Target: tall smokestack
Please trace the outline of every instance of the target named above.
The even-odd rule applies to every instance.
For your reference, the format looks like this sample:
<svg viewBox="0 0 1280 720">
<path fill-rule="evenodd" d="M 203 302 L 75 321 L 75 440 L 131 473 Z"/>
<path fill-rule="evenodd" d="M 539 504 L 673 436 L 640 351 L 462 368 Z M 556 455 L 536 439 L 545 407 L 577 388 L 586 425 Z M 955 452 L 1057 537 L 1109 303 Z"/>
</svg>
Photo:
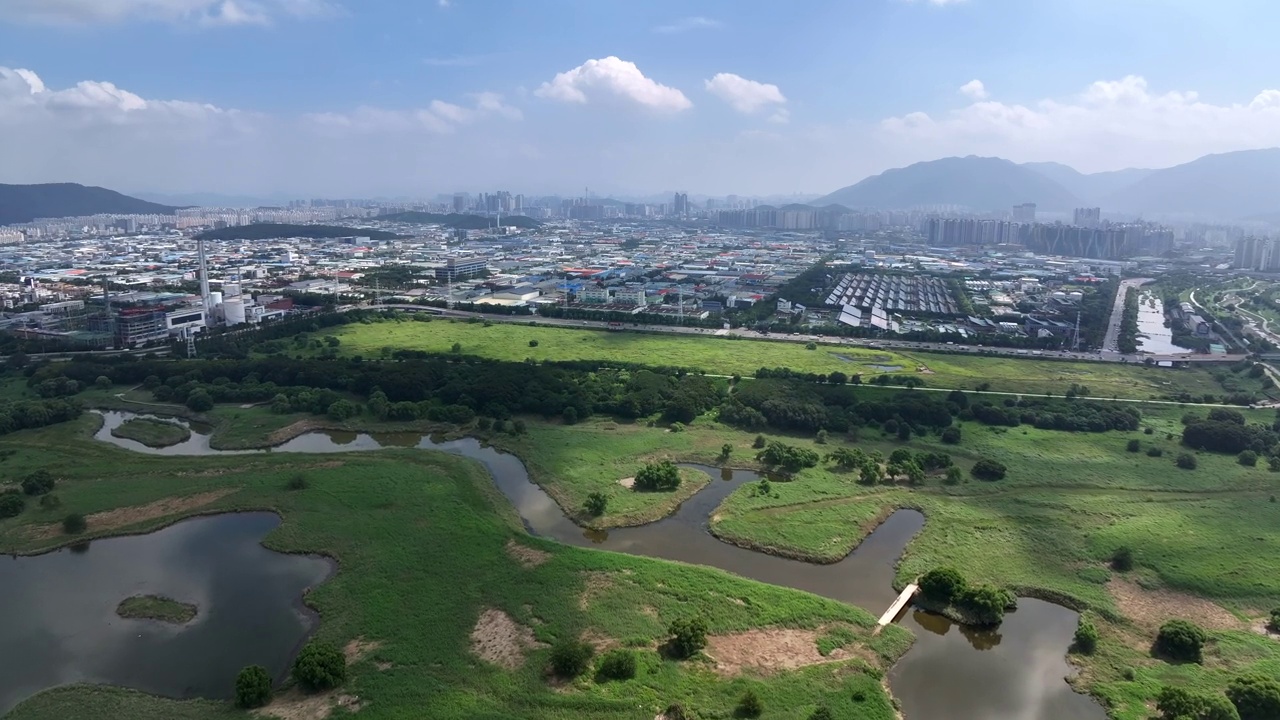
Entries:
<svg viewBox="0 0 1280 720">
<path fill-rule="evenodd" d="M 200 273 L 200 291 L 202 302 L 206 317 L 206 323 L 212 322 L 213 309 L 210 305 L 211 303 L 211 298 L 209 286 L 205 244 L 204 239 L 198 239 L 199 275 Z"/>
</svg>

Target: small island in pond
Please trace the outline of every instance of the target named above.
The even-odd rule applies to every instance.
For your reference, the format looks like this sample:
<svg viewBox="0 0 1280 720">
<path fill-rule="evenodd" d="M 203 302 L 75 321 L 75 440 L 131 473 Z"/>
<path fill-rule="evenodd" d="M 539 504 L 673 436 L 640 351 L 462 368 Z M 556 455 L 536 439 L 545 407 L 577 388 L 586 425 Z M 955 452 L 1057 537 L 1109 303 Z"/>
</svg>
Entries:
<svg viewBox="0 0 1280 720">
<path fill-rule="evenodd" d="M 190 429 L 177 424 L 149 418 L 133 418 L 110 431 L 114 437 L 132 440 L 153 448 L 160 448 L 172 446 L 187 441 L 191 436 Z"/>
<path fill-rule="evenodd" d="M 197 614 L 197 606 L 180 602 L 166 597 L 151 595 L 140 595 L 127 598 L 118 605 L 116 612 L 119 617 L 127 619 L 146 619 L 175 624 L 186 624 L 195 618 Z"/>
</svg>

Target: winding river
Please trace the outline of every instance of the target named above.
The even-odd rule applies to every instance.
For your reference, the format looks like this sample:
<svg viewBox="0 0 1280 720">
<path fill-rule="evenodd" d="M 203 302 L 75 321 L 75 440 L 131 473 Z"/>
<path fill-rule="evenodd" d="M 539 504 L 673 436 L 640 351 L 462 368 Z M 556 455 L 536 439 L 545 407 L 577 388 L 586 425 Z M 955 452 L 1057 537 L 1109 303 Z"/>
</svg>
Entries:
<svg viewBox="0 0 1280 720">
<path fill-rule="evenodd" d="M 415 434 L 371 435 L 315 432 L 306 434 L 269 450 L 240 451 L 322 453 L 371 450 L 387 447 L 415 447 L 452 453 L 477 460 L 488 469 L 502 493 L 512 502 L 530 532 L 566 543 L 711 566 L 763 582 L 795 588 L 860 606 L 877 615 L 894 600 L 894 567 L 909 541 L 924 526 L 924 517 L 914 510 L 897 511 L 844 559 L 832 565 L 817 565 L 746 550 L 717 540 L 707 531 L 708 517 L 727 496 L 743 484 L 759 478 L 754 472 L 691 465 L 717 479 L 682 504 L 673 515 L 649 525 L 600 532 L 584 530 L 568 519 L 553 500 L 531 480 L 519 459 L 467 439 L 439 443 Z M 910 610 L 899 622 L 916 634 L 917 642 L 889 673 L 889 683 L 909 720 L 1103 720 L 1106 714 L 1094 700 L 1073 692 L 1064 679 L 1072 670 L 1064 658 L 1079 616 L 1074 611 L 1043 601 L 1024 597 L 996 631 L 982 631 L 956 626 L 942 617 Z M 209 435 L 194 432 L 187 442 L 159 450 L 112 436 L 109 431 L 135 415 L 108 411 L 96 438 L 135 451 L 169 455 L 219 454 L 209 446 Z M 159 690 L 172 696 L 172 685 Z"/>
</svg>

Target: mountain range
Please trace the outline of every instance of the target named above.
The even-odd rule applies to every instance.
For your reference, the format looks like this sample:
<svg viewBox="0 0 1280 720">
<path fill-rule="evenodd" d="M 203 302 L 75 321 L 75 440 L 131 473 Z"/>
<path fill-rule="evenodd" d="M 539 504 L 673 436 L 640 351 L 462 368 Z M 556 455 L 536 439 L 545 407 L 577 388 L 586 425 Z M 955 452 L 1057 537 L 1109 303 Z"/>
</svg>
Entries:
<svg viewBox="0 0 1280 720">
<path fill-rule="evenodd" d="M 124 195 L 108 189 L 69 183 L 58 184 L 16 185 L 0 184 L 0 225 L 30 222 L 37 218 L 53 218 L 83 216 L 101 213 L 128 214 L 173 214 L 178 207 L 154 203 Z"/>
<path fill-rule="evenodd" d="M 1211 155 L 1166 169 L 1131 169 L 1085 175 L 1062 163 L 1014 163 L 1004 159 L 972 156 L 946 158 L 886 171 L 811 202 L 812 207 L 836 204 L 852 208 L 901 209 L 947 205 L 962 206 L 978 212 L 1006 212 L 1014 205 L 1033 201 L 1041 211 L 1068 212 L 1077 207 L 1098 206 L 1107 214 L 1190 220 L 1195 219 L 1233 221 L 1270 219 L 1280 213 L 1280 147 Z"/>
</svg>

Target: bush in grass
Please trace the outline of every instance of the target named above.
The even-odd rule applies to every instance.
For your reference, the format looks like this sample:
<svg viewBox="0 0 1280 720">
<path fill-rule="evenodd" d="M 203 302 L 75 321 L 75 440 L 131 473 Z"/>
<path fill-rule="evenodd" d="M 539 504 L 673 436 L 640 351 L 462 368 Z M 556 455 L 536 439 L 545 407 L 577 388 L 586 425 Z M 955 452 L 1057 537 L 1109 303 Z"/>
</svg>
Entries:
<svg viewBox="0 0 1280 720">
<path fill-rule="evenodd" d="M 706 623 L 700 616 L 689 619 L 674 620 L 669 627 L 670 638 L 669 643 L 671 654 L 678 658 L 690 658 L 696 654 L 705 647 L 708 630 Z"/>
<path fill-rule="evenodd" d="M 949 426 L 943 430 L 940 437 L 943 443 L 950 444 L 960 444 L 962 437 L 961 429 L 957 426 Z"/>
<path fill-rule="evenodd" d="M 835 720 L 835 717 L 831 710 L 826 705 L 821 705 L 810 714 L 808 720 Z"/>
<path fill-rule="evenodd" d="M 1280 683 L 1271 678 L 1255 675 L 1234 678 L 1228 685 L 1226 695 L 1237 710 L 1241 720 L 1273 720 L 1280 716 Z"/>
<path fill-rule="evenodd" d="M 1140 441 L 1137 439 L 1132 439 L 1128 441 L 1126 448 L 1128 452 L 1136 453 L 1140 451 L 1141 445 Z"/>
<path fill-rule="evenodd" d="M 1119 547 L 1113 554 L 1110 561 L 1111 567 L 1117 571 L 1126 572 L 1133 569 L 1135 562 L 1133 551 L 1127 547 Z"/>
<path fill-rule="evenodd" d="M 1268 625 L 1271 630 L 1276 632 L 1280 632 L 1280 608 L 1275 608 L 1270 611 L 1270 615 Z"/>
<path fill-rule="evenodd" d="M 733 449 L 733 445 L 729 443 L 722 444 L 720 455 L 721 460 L 727 460 L 731 456 Z"/>
<path fill-rule="evenodd" d="M 573 639 L 566 639 L 558 642 L 552 647 L 550 660 L 552 670 L 557 677 L 568 679 L 572 679 L 582 674 L 587 668 L 594 653 L 593 645 Z"/>
<path fill-rule="evenodd" d="M 1096 650 L 1098 639 L 1098 632 L 1095 626 L 1088 619 L 1081 617 L 1074 635 L 1073 642 L 1073 648 L 1076 652 L 1087 655 L 1093 654 Z"/>
<path fill-rule="evenodd" d="M 235 684 L 235 703 L 237 707 L 248 709 L 262 707 L 270 701 L 272 692 L 272 681 L 265 668 L 258 665 L 251 665 L 244 668 L 238 673 Z"/>
<path fill-rule="evenodd" d="M 21 488 L 24 494 L 31 496 L 37 496 L 44 495 L 50 492 L 54 489 L 56 482 L 52 475 L 47 471 L 42 469 L 33 472 L 24 477 L 21 482 Z"/>
<path fill-rule="evenodd" d="M 310 692 L 324 691 L 339 686 L 346 678 L 346 665 L 345 658 L 341 650 L 330 642 L 312 641 L 305 646 L 293 664 L 293 675 L 304 689 Z"/>
<path fill-rule="evenodd" d="M 598 673 L 602 678 L 612 680 L 626 680 L 635 677 L 637 670 L 637 661 L 634 651 L 623 649 L 616 649 L 610 651 L 603 656 L 599 664 Z"/>
<path fill-rule="evenodd" d="M 606 512 L 608 503 L 608 497 L 600 492 L 592 492 L 587 497 L 584 504 L 584 509 L 587 514 L 592 517 L 598 517 L 602 515 Z"/>
<path fill-rule="evenodd" d="M 1163 449 L 1159 447 L 1153 446 L 1148 449 L 1146 454 L 1151 457 L 1161 457 L 1163 454 Z"/>
<path fill-rule="evenodd" d="M 663 711 L 663 717 L 667 720 L 697 720 L 697 715 L 691 710 L 687 708 L 681 703 L 672 703 Z"/>
<path fill-rule="evenodd" d="M 86 519 L 82 514 L 68 514 L 63 520 L 62 525 L 65 534 L 79 534 L 83 532 L 87 529 L 87 523 Z"/>
<path fill-rule="evenodd" d="M 947 468 L 944 480 L 944 484 L 951 485 L 959 484 L 963 478 L 963 474 L 959 467 L 955 466 Z"/>
<path fill-rule="evenodd" d="M 735 714 L 739 717 L 754 718 L 759 717 L 763 711 L 763 704 L 757 693 L 753 690 L 747 690 L 741 697 L 738 702 Z"/>
<path fill-rule="evenodd" d="M 0 494 L 0 519 L 14 517 L 21 514 L 25 508 L 25 500 L 22 495 L 15 491 Z"/>
<path fill-rule="evenodd" d="M 1193 470 L 1197 468 L 1197 462 L 1196 458 L 1192 453 L 1184 453 L 1179 454 L 1176 460 L 1176 466 L 1182 469 Z"/>
<path fill-rule="evenodd" d="M 1195 624 L 1185 620 L 1175 619 L 1166 622 L 1159 630 L 1155 644 L 1155 649 L 1157 653 L 1174 660 L 1198 663 L 1202 661 L 1202 650 L 1207 638 L 1205 631 Z"/>
<path fill-rule="evenodd" d="M 924 574 L 919 581 L 920 589 L 926 600 L 943 605 L 950 605 L 958 599 L 967 588 L 967 582 L 961 574 L 953 568 L 944 567 L 932 570 Z"/>
<path fill-rule="evenodd" d="M 1006 476 L 1007 469 L 1005 465 L 997 461 L 987 458 L 981 458 L 975 463 L 970 472 L 976 478 L 983 480 L 993 481 L 1002 479 Z"/>
<path fill-rule="evenodd" d="M 286 489 L 288 490 L 295 491 L 307 489 L 310 485 L 309 479 L 304 474 L 297 474 L 289 478 L 286 484 Z"/>
<path fill-rule="evenodd" d="M 1257 465 L 1258 459 L 1258 454 L 1252 450 L 1244 450 L 1239 453 L 1237 457 L 1237 461 L 1241 466 L 1253 467 Z"/>
<path fill-rule="evenodd" d="M 1196 693 L 1180 687 L 1164 687 L 1158 696 L 1156 706 L 1162 720 L 1239 720 L 1240 716 L 1226 697 Z"/>
<path fill-rule="evenodd" d="M 538 347 L 539 343 L 539 341 L 535 339 L 529 341 L 528 344 L 529 347 L 534 348 Z"/>
<path fill-rule="evenodd" d="M 766 447 L 767 443 L 767 439 L 762 435 L 757 435 L 753 443 L 753 448 L 758 449 L 762 449 Z"/>
</svg>

